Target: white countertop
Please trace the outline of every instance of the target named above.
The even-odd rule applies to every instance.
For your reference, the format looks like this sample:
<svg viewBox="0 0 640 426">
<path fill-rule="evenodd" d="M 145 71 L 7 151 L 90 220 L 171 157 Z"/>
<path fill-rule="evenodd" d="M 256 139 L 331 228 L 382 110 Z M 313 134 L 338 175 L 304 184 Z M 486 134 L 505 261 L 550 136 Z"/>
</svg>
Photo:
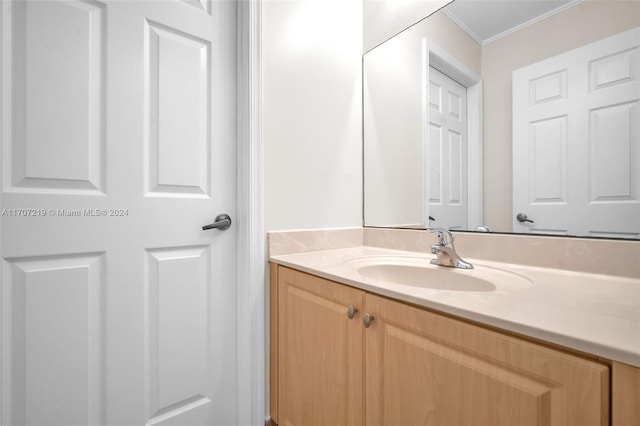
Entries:
<svg viewBox="0 0 640 426">
<path fill-rule="evenodd" d="M 640 367 L 640 279 L 593 274 L 494 262 L 476 259 L 464 259 L 478 267 L 497 268 L 526 277 L 532 284 L 510 288 L 498 286 L 495 291 L 462 291 L 438 290 L 371 279 L 361 274 L 357 267 L 357 259 L 374 256 L 395 256 L 424 257 L 426 264 L 433 256 L 420 253 L 361 246 L 349 248 L 272 256 L 270 261 L 371 292 L 440 311 L 612 360 Z"/>
</svg>

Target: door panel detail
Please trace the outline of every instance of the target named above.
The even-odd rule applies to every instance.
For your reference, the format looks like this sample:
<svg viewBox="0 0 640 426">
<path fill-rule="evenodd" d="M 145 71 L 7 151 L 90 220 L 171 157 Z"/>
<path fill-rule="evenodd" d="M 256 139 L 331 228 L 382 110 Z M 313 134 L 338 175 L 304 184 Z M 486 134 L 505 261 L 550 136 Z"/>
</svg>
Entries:
<svg viewBox="0 0 640 426">
<path fill-rule="evenodd" d="M 429 123 L 428 158 L 428 180 L 429 196 L 428 201 L 430 205 L 442 204 L 442 179 L 441 168 L 443 152 L 443 145 L 442 136 L 443 131 L 442 127 L 433 123 Z"/>
<path fill-rule="evenodd" d="M 182 1 L 186 4 L 194 7 L 200 10 L 202 10 L 210 14 L 211 14 L 211 0 L 180 0 Z"/>
<path fill-rule="evenodd" d="M 539 203 L 556 203 L 565 204 L 567 197 L 566 193 L 567 159 L 567 116 L 560 116 L 535 122 L 530 125 L 531 150 L 530 157 L 530 178 L 531 186 L 530 195 L 532 204 Z"/>
<path fill-rule="evenodd" d="M 640 109 L 637 100 L 629 103 L 608 106 L 590 111 L 591 134 L 589 139 L 591 143 L 591 166 L 590 175 L 591 201 L 608 201 L 619 200 L 640 201 L 640 189 L 635 184 L 635 180 L 629 177 L 636 172 L 633 168 L 631 163 L 634 157 L 634 151 L 638 149 L 635 142 L 640 135 L 634 134 L 633 127 L 640 119 Z M 613 163 L 617 167 L 610 167 Z"/>
<path fill-rule="evenodd" d="M 104 255 L 99 253 L 14 259 L 7 260 L 5 264 L 9 277 L 3 293 L 10 307 L 8 326 L 9 333 L 4 336 L 3 345 L 10 355 L 4 365 L 3 375 L 9 379 L 12 396 L 9 408 L 9 424 L 22 425 L 42 425 L 101 424 L 104 396 L 104 375 L 102 357 L 104 345 L 104 304 L 102 276 L 104 265 Z"/>
<path fill-rule="evenodd" d="M 639 61 L 640 51 L 639 47 L 634 48 L 607 56 L 590 62 L 590 68 L 589 72 L 592 90 L 608 88 L 614 85 L 626 84 L 638 80 L 638 75 L 637 66 L 634 66 L 634 61 Z"/>
<path fill-rule="evenodd" d="M 146 162 L 149 195 L 167 194 L 191 197 L 210 195 L 211 168 L 209 151 L 210 119 L 210 42 L 154 22 L 146 21 L 147 36 L 146 62 L 147 112 L 148 116 L 146 126 L 147 149 Z"/>
<path fill-rule="evenodd" d="M 183 414 L 187 408 L 195 409 L 209 402 L 206 389 L 208 365 L 211 361 L 208 351 L 211 333 L 209 325 L 209 313 L 211 308 L 209 287 L 211 282 L 208 246 L 147 250 L 147 277 L 148 323 L 147 336 L 149 416 L 152 420 L 157 417 L 167 418 L 174 414 Z"/>
<path fill-rule="evenodd" d="M 467 183 L 463 179 L 462 169 L 465 162 L 466 157 L 462 157 L 465 152 L 463 144 L 463 136 L 459 133 L 455 131 L 449 130 L 448 134 L 449 160 L 448 158 L 449 165 L 448 169 L 449 175 L 448 177 L 449 187 L 448 195 L 449 197 L 448 201 L 449 205 L 458 206 L 463 205 L 462 195 L 465 191 L 463 186 Z"/>
<path fill-rule="evenodd" d="M 9 96 L 12 112 L 8 142 L 9 155 L 4 159 L 10 178 L 4 185 L 10 192 L 103 193 L 105 180 L 105 87 L 103 80 L 105 69 L 105 42 L 104 32 L 106 16 L 104 5 L 95 1 L 43 2 L 13 2 L 12 43 L 9 54 L 12 66 L 9 71 L 11 87 Z"/>
<path fill-rule="evenodd" d="M 529 84 L 530 88 L 530 105 L 533 106 L 546 102 L 555 101 L 567 98 L 567 70 L 566 69 L 541 77 L 531 80 Z"/>
</svg>

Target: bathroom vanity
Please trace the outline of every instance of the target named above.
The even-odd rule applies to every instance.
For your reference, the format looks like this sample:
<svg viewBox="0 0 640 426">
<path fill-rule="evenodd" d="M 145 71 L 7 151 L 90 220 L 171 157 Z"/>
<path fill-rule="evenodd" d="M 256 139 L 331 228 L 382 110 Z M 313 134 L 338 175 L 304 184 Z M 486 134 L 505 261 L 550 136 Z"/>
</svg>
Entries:
<svg viewBox="0 0 640 426">
<path fill-rule="evenodd" d="M 271 254 L 271 333 L 271 417 L 277 424 L 404 425 L 426 424 L 441 425 L 632 425 L 640 423 L 640 355 L 637 332 L 640 328 L 638 279 L 502 263 L 484 259 L 472 259 L 475 269 L 465 273 L 428 264 L 426 253 L 354 244 L 350 247 Z M 424 284 L 412 284 L 403 267 L 426 269 Z M 568 298 L 575 285 L 583 285 L 585 291 Z M 384 265 L 396 265 L 392 275 L 384 275 Z M 608 301 L 620 298 L 627 299 L 615 308 Z M 452 275 L 432 275 L 439 284 L 426 283 L 431 273 Z M 415 266 L 424 259 L 424 267 Z"/>
<path fill-rule="evenodd" d="M 418 13 L 400 33 L 395 29 L 371 44 L 363 57 L 363 229 L 270 233 L 270 415 L 280 425 L 616 425 L 640 425 L 640 255 L 638 209 L 638 133 L 627 131 L 638 118 L 637 58 L 639 26 L 637 2 L 577 2 L 480 37 L 461 19 L 496 6 L 495 16 L 508 16 L 507 6 L 493 2 L 465 11 L 473 2 L 454 2 L 428 17 Z M 568 238 L 537 236 L 461 233 L 455 236 L 459 259 L 445 239 L 420 231 L 381 228 L 435 228 L 564 236 Z M 371 37 L 393 12 L 364 14 L 365 41 Z M 439 264 L 474 268 L 469 270 L 430 265 L 435 253 Z M 364 6 L 374 10 L 384 6 L 367 1 Z"/>
</svg>

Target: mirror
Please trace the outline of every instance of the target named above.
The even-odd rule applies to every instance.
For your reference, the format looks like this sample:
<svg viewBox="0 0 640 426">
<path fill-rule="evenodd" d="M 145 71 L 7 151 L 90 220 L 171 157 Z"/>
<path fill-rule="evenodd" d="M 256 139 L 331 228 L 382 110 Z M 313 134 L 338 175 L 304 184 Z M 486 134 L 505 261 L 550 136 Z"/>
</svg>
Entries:
<svg viewBox="0 0 640 426">
<path fill-rule="evenodd" d="M 503 2 L 476 0 L 457 0 L 365 53 L 363 58 L 364 226 L 412 228 L 442 227 L 454 230 L 470 230 L 635 239 L 640 239 L 640 2 L 611 0 L 557 1 L 526 0 Z"/>
</svg>

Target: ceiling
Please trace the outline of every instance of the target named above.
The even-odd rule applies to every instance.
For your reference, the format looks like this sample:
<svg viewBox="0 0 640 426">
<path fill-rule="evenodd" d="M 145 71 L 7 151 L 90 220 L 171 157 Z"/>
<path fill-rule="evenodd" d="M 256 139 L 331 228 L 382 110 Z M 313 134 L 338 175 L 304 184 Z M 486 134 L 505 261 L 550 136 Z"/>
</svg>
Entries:
<svg viewBox="0 0 640 426">
<path fill-rule="evenodd" d="M 459 25 L 473 38 L 480 44 L 485 44 L 560 11 L 579 3 L 584 0 L 456 0 L 444 8 L 445 13 Z"/>
</svg>

